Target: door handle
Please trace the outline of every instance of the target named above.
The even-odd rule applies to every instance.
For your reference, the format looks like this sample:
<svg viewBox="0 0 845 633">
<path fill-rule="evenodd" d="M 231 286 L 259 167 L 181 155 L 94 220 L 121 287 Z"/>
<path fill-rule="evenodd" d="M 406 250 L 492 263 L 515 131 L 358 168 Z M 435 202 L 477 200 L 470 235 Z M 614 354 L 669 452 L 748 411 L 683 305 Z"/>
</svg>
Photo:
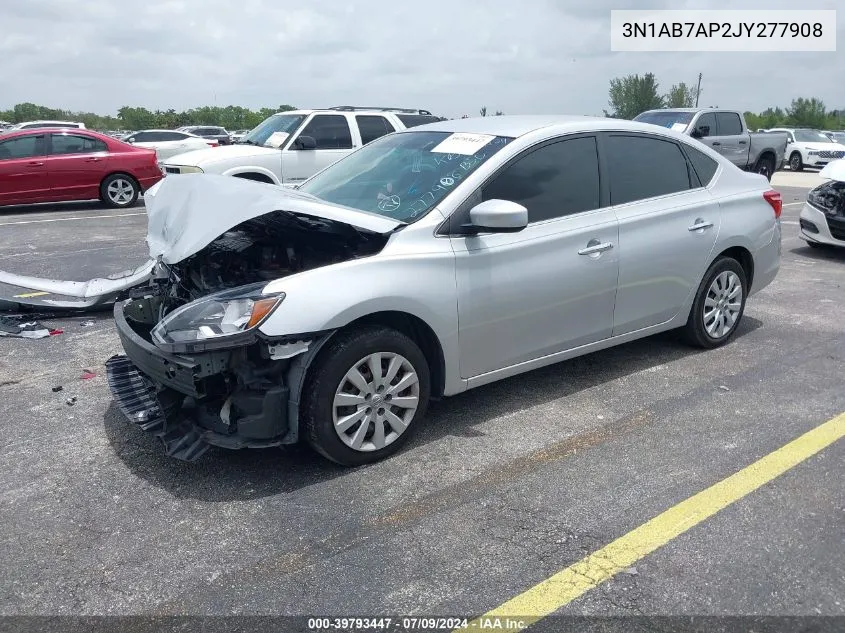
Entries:
<svg viewBox="0 0 845 633">
<path fill-rule="evenodd" d="M 86 159 L 85 158 L 85 162 L 100 162 L 102 159 L 98 157 L 90 157 Z"/>
<path fill-rule="evenodd" d="M 742 145 L 746 145 L 747 143 L 746 141 L 742 140 L 738 142 L 740 143 L 738 144 Z"/>
<path fill-rule="evenodd" d="M 45 162 L 41 161 L 30 161 L 28 164 L 32 166 L 43 166 Z"/>
<path fill-rule="evenodd" d="M 688 227 L 688 230 L 691 232 L 707 229 L 712 227 L 714 223 L 705 221 L 702 219 L 698 218 L 693 225 Z"/>
<path fill-rule="evenodd" d="M 608 250 L 612 248 L 613 244 L 608 242 L 606 243 L 602 243 L 595 239 L 590 241 L 586 247 L 578 251 L 578 255 L 587 255 L 598 254 Z"/>
<path fill-rule="evenodd" d="M 720 142 L 716 141 L 712 142 L 711 145 L 715 147 L 716 146 L 720 146 L 721 144 Z"/>
</svg>

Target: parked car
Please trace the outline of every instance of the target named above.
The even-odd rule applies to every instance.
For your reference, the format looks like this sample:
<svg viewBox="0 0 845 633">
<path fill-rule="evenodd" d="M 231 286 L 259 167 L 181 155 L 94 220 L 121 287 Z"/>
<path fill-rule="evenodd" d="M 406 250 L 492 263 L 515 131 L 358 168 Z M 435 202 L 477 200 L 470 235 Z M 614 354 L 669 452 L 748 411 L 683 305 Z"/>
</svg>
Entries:
<svg viewBox="0 0 845 633">
<path fill-rule="evenodd" d="M 163 438 L 168 455 L 195 460 L 210 444 L 232 448 L 282 445 L 304 439 L 327 458 L 350 466 L 375 461 L 396 451 L 419 424 L 431 396 L 448 396 L 530 370 L 666 330 L 681 328 L 690 342 L 705 349 L 724 345 L 737 333 L 747 299 L 775 279 L 780 260 L 782 199 L 760 175 L 743 173 L 721 155 L 686 136 L 650 125 L 612 119 L 502 116 L 440 122 L 380 137 L 315 175 L 295 190 L 212 175 L 165 179 L 147 194 L 149 262 L 122 279 L 98 280 L 99 292 L 116 293 L 151 278 L 113 309 L 124 353 L 107 361 L 108 382 L 119 407 L 131 421 Z M 0 282 L 74 296 L 69 284 L 0 273 Z"/>
<path fill-rule="evenodd" d="M 175 131 L 185 132 L 208 139 L 214 140 L 220 145 L 228 145 L 232 143 L 229 133 L 223 127 L 215 126 L 182 126 Z"/>
<path fill-rule="evenodd" d="M 841 144 L 845 144 L 845 131 L 834 131 L 824 130 L 823 133 L 833 142 Z"/>
<path fill-rule="evenodd" d="M 788 139 L 786 150 L 787 160 L 791 171 L 801 171 L 805 167 L 823 167 L 831 161 L 845 157 L 845 145 L 834 142 L 819 130 L 804 128 L 772 128 L 770 132 L 781 132 L 786 134 Z"/>
<path fill-rule="evenodd" d="M 120 208 L 133 205 L 140 194 L 162 178 L 154 150 L 138 148 L 94 131 L 71 128 L 14 130 L 0 134 L 0 205 L 5 205 L 94 199 L 98 198 L 110 206 Z"/>
<path fill-rule="evenodd" d="M 230 137 L 233 143 L 239 143 L 249 132 L 249 130 L 237 130 L 230 133 Z"/>
<path fill-rule="evenodd" d="M 23 122 L 13 125 L 8 129 L 13 130 L 20 130 L 40 128 L 69 128 L 86 129 L 85 124 L 80 122 L 74 122 L 50 120 L 40 120 L 36 121 Z"/>
<path fill-rule="evenodd" d="M 652 110 L 640 114 L 633 120 L 659 125 L 688 135 L 711 147 L 741 169 L 758 173 L 771 180 L 773 173 L 782 168 L 785 158 L 786 134 L 755 133 L 749 132 L 743 114 L 739 111 L 716 109 L 679 108 Z"/>
<path fill-rule="evenodd" d="M 809 246 L 814 248 L 835 246 L 845 248 L 845 158 L 831 162 L 821 170 L 820 176 L 829 180 L 810 191 L 799 215 L 800 236 Z"/>
<path fill-rule="evenodd" d="M 250 132 L 236 145 L 211 151 L 190 152 L 163 164 L 167 174 L 185 174 L 208 173 L 232 176 L 274 184 L 295 185 L 365 144 L 386 134 L 439 120 L 428 111 L 393 108 L 357 108 L 353 106 L 339 106 L 323 110 L 299 110 L 282 112 L 270 116 Z"/>
<path fill-rule="evenodd" d="M 172 130 L 156 130 L 152 129 L 139 131 L 125 136 L 120 140 L 136 146 L 155 150 L 159 161 L 165 160 L 179 154 L 199 149 L 205 149 L 219 145 L 215 139 L 201 137 L 190 133 Z"/>
</svg>

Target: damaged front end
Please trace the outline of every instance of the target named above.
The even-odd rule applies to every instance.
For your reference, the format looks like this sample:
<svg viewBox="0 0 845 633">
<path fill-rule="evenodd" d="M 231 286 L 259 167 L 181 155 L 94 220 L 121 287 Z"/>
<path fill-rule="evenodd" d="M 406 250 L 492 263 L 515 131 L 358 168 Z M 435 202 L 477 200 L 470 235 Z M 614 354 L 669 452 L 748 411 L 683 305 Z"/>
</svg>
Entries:
<svg viewBox="0 0 845 633">
<path fill-rule="evenodd" d="M 142 280 L 114 304 L 114 321 L 125 353 L 107 360 L 107 380 L 118 407 L 130 421 L 161 439 L 169 456 L 193 462 L 212 445 L 233 449 L 269 447 L 298 441 L 298 402 L 308 365 L 332 332 L 302 332 L 270 337 L 259 329 L 284 302 L 284 292 L 266 292 L 269 283 L 301 272 L 376 254 L 384 248 L 390 232 L 402 224 L 385 218 L 360 214 L 287 190 L 225 177 L 168 178 L 148 198 L 149 227 L 147 240 L 153 260 Z"/>
</svg>

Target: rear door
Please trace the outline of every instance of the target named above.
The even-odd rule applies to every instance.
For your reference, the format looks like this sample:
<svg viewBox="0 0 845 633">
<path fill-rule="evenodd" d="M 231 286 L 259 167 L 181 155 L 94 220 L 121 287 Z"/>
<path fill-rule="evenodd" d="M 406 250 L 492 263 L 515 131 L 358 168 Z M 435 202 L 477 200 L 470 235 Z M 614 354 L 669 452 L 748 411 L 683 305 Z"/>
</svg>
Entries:
<svg viewBox="0 0 845 633">
<path fill-rule="evenodd" d="M 740 168 L 744 168 L 748 163 L 749 147 L 749 140 L 747 135 L 743 134 L 743 127 L 739 114 L 735 112 L 715 112 L 719 137 L 715 139 L 721 144 L 719 152 Z"/>
<path fill-rule="evenodd" d="M 345 114 L 315 114 L 294 138 L 290 140 L 282 151 L 282 175 L 284 184 L 301 182 L 350 153 L 354 146 L 349 122 Z M 311 136 L 316 143 L 316 149 L 301 149 L 297 142 L 301 136 Z"/>
<path fill-rule="evenodd" d="M 16 137 L 0 141 L 0 204 L 17 204 L 42 201 L 49 196 L 49 185 L 46 175 L 46 135 L 42 133 Z"/>
<path fill-rule="evenodd" d="M 386 117 L 379 115 L 356 115 L 355 118 L 360 134 L 361 144 L 365 145 L 374 140 L 380 137 L 395 131 L 394 126 L 390 123 Z"/>
<path fill-rule="evenodd" d="M 106 143 L 96 137 L 68 132 L 55 132 L 50 134 L 50 146 L 48 147 L 47 172 L 52 199 L 92 199 L 98 197 L 100 184 L 107 172 L 110 157 Z"/>
<path fill-rule="evenodd" d="M 715 161 L 699 151 L 668 138 L 636 133 L 605 133 L 602 139 L 610 191 L 610 202 L 619 222 L 619 280 L 613 323 L 613 335 L 617 336 L 668 321 L 677 314 L 699 283 L 715 244 L 721 221 L 720 207 L 700 181 L 710 182 L 718 166 Z M 688 162 L 687 155 L 696 156 Z"/>
</svg>

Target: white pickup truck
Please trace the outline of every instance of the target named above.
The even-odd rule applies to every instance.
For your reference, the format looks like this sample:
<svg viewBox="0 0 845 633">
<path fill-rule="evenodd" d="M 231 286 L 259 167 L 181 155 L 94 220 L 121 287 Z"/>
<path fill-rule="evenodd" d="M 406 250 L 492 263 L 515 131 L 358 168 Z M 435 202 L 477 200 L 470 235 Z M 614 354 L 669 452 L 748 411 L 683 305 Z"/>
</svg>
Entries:
<svg viewBox="0 0 845 633">
<path fill-rule="evenodd" d="M 281 112 L 270 116 L 235 144 L 180 154 L 172 157 L 162 164 L 162 170 L 166 176 L 177 174 L 208 173 L 233 176 L 280 185 L 296 185 L 365 144 L 388 133 L 442 120 L 428 111 L 393 108 L 368 108 L 348 106 L 339 106 L 322 110 L 297 110 Z"/>
</svg>

